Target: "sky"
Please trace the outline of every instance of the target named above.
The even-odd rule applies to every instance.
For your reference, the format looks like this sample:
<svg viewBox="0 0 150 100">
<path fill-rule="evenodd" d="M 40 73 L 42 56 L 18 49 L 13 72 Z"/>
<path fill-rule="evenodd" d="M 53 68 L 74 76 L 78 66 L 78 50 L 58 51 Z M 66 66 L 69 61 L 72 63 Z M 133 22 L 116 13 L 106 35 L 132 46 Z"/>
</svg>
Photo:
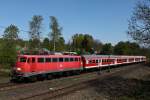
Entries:
<svg viewBox="0 0 150 100">
<path fill-rule="evenodd" d="M 136 3 L 139 0 L 0 0 L 0 36 L 2 36 L 5 28 L 2 27 L 8 27 L 11 23 L 12 24 L 16 25 L 20 30 L 24 30 L 24 31 L 20 31 L 19 36 L 24 39 L 28 39 L 28 33 L 26 32 L 25 31 L 29 31 L 29 20 L 30 22 L 34 14 L 35 15 L 40 15 L 44 17 L 43 23 L 42 34 L 42 38 L 47 37 L 49 32 L 50 32 L 49 26 L 50 20 L 49 16 L 54 16 L 57 18 L 59 25 L 63 28 L 62 33 L 63 37 L 64 37 L 66 42 L 70 40 L 72 36 L 76 33 L 80 33 L 89 34 L 93 36 L 94 38 L 99 40 L 104 43 L 109 43 L 116 44 L 120 41 L 126 41 L 131 40 L 127 34 L 125 33 L 128 29 L 128 20 L 129 20 L 131 16 Z"/>
</svg>

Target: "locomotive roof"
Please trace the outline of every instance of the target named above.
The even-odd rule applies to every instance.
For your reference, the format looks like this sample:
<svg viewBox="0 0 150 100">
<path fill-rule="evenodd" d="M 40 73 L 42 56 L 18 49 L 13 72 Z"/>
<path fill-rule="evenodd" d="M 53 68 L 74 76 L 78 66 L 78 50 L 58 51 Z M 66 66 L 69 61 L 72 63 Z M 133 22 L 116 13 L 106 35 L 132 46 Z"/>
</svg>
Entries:
<svg viewBox="0 0 150 100">
<path fill-rule="evenodd" d="M 80 57 L 82 56 L 76 55 L 17 55 L 20 57 Z"/>
</svg>

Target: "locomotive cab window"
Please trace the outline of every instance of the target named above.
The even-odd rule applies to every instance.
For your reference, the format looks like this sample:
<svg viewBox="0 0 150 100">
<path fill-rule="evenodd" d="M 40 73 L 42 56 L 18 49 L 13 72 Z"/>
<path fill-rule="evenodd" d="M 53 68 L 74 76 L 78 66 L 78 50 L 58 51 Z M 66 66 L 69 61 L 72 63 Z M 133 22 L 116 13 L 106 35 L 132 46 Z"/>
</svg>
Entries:
<svg viewBox="0 0 150 100">
<path fill-rule="evenodd" d="M 26 62 L 27 58 L 23 57 L 21 57 L 20 60 L 20 62 Z"/>
</svg>

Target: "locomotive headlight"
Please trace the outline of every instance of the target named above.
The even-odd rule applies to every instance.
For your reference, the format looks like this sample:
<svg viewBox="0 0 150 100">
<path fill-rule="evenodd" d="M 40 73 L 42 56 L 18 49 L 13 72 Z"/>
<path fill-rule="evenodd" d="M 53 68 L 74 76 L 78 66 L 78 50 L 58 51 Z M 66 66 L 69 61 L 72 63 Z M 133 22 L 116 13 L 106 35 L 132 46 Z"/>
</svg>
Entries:
<svg viewBox="0 0 150 100">
<path fill-rule="evenodd" d="M 16 70 L 19 71 L 21 71 L 21 68 L 18 67 Z"/>
</svg>

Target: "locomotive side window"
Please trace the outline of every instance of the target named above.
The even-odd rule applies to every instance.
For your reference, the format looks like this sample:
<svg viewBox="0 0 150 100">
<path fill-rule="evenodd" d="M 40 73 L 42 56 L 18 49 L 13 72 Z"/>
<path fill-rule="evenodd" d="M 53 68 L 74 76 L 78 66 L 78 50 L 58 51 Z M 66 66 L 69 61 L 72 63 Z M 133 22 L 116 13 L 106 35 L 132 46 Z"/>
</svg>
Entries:
<svg viewBox="0 0 150 100">
<path fill-rule="evenodd" d="M 20 62 L 26 62 L 27 58 L 23 57 L 21 57 L 20 60 Z"/>
<path fill-rule="evenodd" d="M 59 58 L 59 62 L 63 62 L 63 58 Z"/>
<path fill-rule="evenodd" d="M 71 63 L 73 61 L 75 60 L 72 58 L 70 58 Z"/>
<path fill-rule="evenodd" d="M 51 62 L 51 58 L 47 58 L 46 57 L 45 62 Z"/>
<path fill-rule="evenodd" d="M 75 61 L 78 61 L 78 58 L 75 58 Z"/>
<path fill-rule="evenodd" d="M 69 58 L 66 58 L 64 59 L 66 63 L 67 62 L 69 61 Z"/>
<path fill-rule="evenodd" d="M 52 58 L 52 62 L 58 62 L 58 58 Z"/>
<path fill-rule="evenodd" d="M 44 58 L 38 58 L 38 62 L 43 63 L 44 62 Z"/>
</svg>

